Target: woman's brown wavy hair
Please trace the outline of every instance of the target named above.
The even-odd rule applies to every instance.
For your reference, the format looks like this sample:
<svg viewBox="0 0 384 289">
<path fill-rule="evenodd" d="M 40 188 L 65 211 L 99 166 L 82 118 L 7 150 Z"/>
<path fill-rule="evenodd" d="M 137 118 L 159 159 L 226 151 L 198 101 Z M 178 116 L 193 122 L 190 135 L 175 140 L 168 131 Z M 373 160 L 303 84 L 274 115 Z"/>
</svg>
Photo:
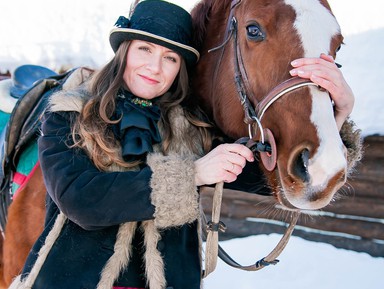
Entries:
<svg viewBox="0 0 384 289">
<path fill-rule="evenodd" d="M 89 153 L 90 157 L 98 169 L 102 170 L 106 170 L 113 165 L 117 165 L 121 167 L 128 168 L 134 167 L 140 163 L 139 161 L 133 162 L 127 162 L 122 158 L 120 146 L 113 133 L 111 127 L 120 120 L 112 120 L 116 106 L 115 102 L 118 91 L 121 87 L 127 88 L 123 79 L 123 74 L 126 66 L 127 56 L 130 41 L 125 41 L 120 46 L 113 59 L 98 71 L 93 74 L 90 81 L 90 98 L 86 100 L 82 111 L 73 124 L 72 134 L 74 141 L 74 146 L 86 149 Z M 206 121 L 207 119 L 196 103 L 189 95 L 189 80 L 186 66 L 184 61 L 182 60 L 180 71 L 171 87 L 170 91 L 159 97 L 156 101 L 161 110 L 161 120 L 164 131 L 162 142 L 162 150 L 167 155 L 173 136 L 169 119 L 169 114 L 172 108 L 178 105 L 182 105 L 186 117 L 191 124 L 198 128 L 203 144 L 202 150 L 207 153 L 210 148 L 212 140 L 210 132 L 211 125 Z M 193 153 L 201 154 L 200 150 Z"/>
</svg>

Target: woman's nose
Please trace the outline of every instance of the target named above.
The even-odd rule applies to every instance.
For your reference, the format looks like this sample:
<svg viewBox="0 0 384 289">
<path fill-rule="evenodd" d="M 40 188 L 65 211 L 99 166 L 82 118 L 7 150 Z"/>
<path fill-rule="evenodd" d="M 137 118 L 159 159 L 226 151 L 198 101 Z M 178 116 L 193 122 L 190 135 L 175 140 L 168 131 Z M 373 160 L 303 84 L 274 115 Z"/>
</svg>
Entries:
<svg viewBox="0 0 384 289">
<path fill-rule="evenodd" d="M 153 73 L 159 73 L 161 70 L 162 61 L 161 63 L 162 57 L 158 56 L 153 56 L 149 62 L 148 61 L 147 68 Z"/>
</svg>

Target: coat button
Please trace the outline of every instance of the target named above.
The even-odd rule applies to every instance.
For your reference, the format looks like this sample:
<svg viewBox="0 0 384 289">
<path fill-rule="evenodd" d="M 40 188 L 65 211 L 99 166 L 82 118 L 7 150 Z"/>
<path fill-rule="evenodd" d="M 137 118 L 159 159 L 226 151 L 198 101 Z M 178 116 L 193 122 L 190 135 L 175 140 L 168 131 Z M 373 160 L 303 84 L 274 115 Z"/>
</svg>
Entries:
<svg viewBox="0 0 384 289">
<path fill-rule="evenodd" d="M 163 241 L 159 241 L 157 244 L 157 250 L 162 251 L 164 250 L 165 246 L 165 245 Z M 168 286 L 167 288 L 165 289 L 168 289 Z M 169 288 L 173 288 L 171 287 L 169 287 Z"/>
</svg>

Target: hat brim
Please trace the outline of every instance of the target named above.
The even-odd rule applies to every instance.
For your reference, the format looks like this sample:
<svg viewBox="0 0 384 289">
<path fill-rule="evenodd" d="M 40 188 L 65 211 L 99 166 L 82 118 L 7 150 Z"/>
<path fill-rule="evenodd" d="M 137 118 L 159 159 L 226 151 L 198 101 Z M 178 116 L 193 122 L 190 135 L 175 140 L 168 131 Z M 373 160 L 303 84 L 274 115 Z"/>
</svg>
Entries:
<svg viewBox="0 0 384 289">
<path fill-rule="evenodd" d="M 168 48 L 180 54 L 184 59 L 188 65 L 194 65 L 199 59 L 200 55 L 198 51 L 194 48 L 190 46 L 179 43 L 157 35 L 140 30 L 127 28 L 113 28 L 110 33 L 110 43 L 112 48 L 114 52 L 116 52 L 121 43 L 128 40 L 141 40 L 146 41 L 160 45 Z"/>
</svg>

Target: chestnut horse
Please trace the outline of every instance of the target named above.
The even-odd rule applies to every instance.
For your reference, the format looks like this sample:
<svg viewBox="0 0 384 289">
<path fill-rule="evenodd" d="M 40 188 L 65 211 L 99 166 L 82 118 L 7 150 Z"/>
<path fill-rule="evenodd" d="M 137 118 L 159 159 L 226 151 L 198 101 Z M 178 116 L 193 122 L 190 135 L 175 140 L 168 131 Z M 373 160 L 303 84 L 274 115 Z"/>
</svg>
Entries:
<svg viewBox="0 0 384 289">
<path fill-rule="evenodd" d="M 287 208 L 312 209 L 319 209 L 329 204 L 337 190 L 345 183 L 347 166 L 346 151 L 335 123 L 331 101 L 328 93 L 315 86 L 307 85 L 291 90 L 290 82 L 279 85 L 290 78 L 290 62 L 294 59 L 302 57 L 318 57 L 322 52 L 335 56 L 343 41 L 339 26 L 326 0 L 207 0 L 199 3 L 192 12 L 201 55 L 193 82 L 194 90 L 201 104 L 224 134 L 235 139 L 246 136 L 258 139 L 267 138 L 276 147 L 269 159 L 264 155 L 266 162 L 263 168 L 269 184 L 280 203 Z M 269 128 L 262 136 L 262 128 Z"/>
<path fill-rule="evenodd" d="M 322 53 L 328 53 L 335 57 L 343 39 L 337 22 L 326 0 L 201 0 L 192 11 L 198 47 L 202 55 L 193 77 L 193 89 L 203 108 L 225 135 L 235 139 L 246 137 L 245 141 L 252 149 L 256 148 L 261 151 L 265 176 L 278 201 L 288 209 L 319 209 L 327 205 L 333 198 L 335 193 L 345 182 L 347 166 L 346 152 L 335 123 L 332 104 L 327 92 L 307 81 L 292 84 L 290 80 L 287 86 L 281 89 L 279 84 L 289 79 L 290 62 L 294 59 L 302 57 L 317 57 Z M 0 276 L 6 286 L 20 271 L 30 248 L 43 226 L 43 218 L 45 190 L 42 184 L 41 171 L 37 167 L 32 176 L 30 182 L 19 191 L 18 196 L 9 207 L 8 221 L 6 230 Z"/>
</svg>

